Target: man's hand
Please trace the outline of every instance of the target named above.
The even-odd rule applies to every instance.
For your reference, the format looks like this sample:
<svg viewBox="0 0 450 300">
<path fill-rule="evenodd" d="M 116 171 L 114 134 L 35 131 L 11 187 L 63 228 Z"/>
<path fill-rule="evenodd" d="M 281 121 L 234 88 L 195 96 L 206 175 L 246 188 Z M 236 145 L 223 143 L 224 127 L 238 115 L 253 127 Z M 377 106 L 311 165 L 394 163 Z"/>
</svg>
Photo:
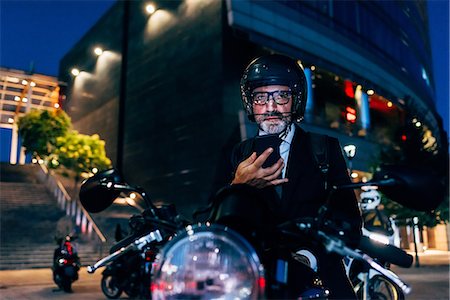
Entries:
<svg viewBox="0 0 450 300">
<path fill-rule="evenodd" d="M 262 166 L 266 160 L 273 151 L 273 148 L 268 148 L 258 157 L 254 151 L 246 160 L 245 160 L 240 163 L 237 168 L 232 184 L 247 184 L 254 187 L 258 188 L 262 188 L 273 185 L 277 185 L 288 182 L 288 178 L 279 178 L 280 175 L 284 166 L 283 159 L 280 158 L 275 164 L 267 168 L 263 168 Z"/>
</svg>

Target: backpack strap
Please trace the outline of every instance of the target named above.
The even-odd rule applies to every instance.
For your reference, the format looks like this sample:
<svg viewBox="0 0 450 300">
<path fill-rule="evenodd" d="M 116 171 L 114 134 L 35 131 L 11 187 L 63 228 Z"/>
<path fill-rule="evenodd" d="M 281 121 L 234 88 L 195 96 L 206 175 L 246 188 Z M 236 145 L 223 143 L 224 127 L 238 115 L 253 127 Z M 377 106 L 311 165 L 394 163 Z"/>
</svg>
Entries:
<svg viewBox="0 0 450 300">
<path fill-rule="evenodd" d="M 329 189 L 328 188 L 328 173 L 329 169 L 328 146 L 328 136 L 311 132 L 309 134 L 311 143 L 311 147 L 314 159 L 319 168 L 321 172 L 325 190 Z"/>
</svg>

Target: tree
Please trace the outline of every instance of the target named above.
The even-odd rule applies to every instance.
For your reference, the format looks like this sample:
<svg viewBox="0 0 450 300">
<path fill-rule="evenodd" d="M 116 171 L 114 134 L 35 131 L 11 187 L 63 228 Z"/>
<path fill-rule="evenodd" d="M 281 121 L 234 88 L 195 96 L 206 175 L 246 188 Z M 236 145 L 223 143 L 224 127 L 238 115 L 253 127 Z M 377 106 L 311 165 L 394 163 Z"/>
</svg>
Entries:
<svg viewBox="0 0 450 300">
<path fill-rule="evenodd" d="M 91 136 L 78 133 L 77 131 L 71 130 L 65 135 L 56 138 L 55 147 L 52 153 L 49 157 L 48 164 L 50 168 L 57 168 L 61 166 L 73 171 L 75 175 L 75 182 L 77 183 L 80 178 L 87 174 L 92 173 L 94 169 L 101 170 L 109 168 L 112 165 L 110 159 L 106 156 L 105 145 L 105 141 L 101 140 L 97 134 Z"/>
<path fill-rule="evenodd" d="M 33 110 L 20 118 L 18 122 L 18 129 L 22 140 L 22 144 L 26 149 L 26 153 L 36 154 L 42 157 L 48 156 L 52 152 L 52 147 L 55 143 L 57 138 L 65 135 L 71 127 L 71 121 L 67 114 L 63 110 L 51 111 L 41 111 Z"/>
<path fill-rule="evenodd" d="M 447 223 L 449 220 L 449 203 L 448 186 L 449 172 L 448 168 L 449 164 L 449 157 L 447 140 L 445 131 L 441 130 L 442 135 L 440 139 L 442 144 L 438 147 L 436 140 L 431 134 L 431 131 L 417 120 L 414 116 L 407 116 L 407 119 L 412 121 L 406 123 L 400 132 L 402 142 L 398 152 L 382 152 L 382 162 L 387 163 L 402 164 L 429 170 L 437 175 L 442 182 L 442 185 L 447 187 L 447 191 L 445 197 L 437 208 L 430 212 L 421 212 L 404 207 L 384 197 L 383 202 L 388 213 L 395 216 L 401 222 L 416 216 L 420 219 L 422 224 L 432 227 L 440 223 Z M 443 124 L 440 124 L 441 129 Z M 427 199 L 422 200 L 427 202 Z"/>
</svg>

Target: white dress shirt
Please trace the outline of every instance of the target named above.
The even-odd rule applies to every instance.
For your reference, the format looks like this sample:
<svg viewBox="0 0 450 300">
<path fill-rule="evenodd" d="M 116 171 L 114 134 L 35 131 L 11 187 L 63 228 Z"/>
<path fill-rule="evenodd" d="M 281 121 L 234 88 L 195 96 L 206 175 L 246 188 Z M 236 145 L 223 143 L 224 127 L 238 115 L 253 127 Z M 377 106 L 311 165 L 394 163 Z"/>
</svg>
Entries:
<svg viewBox="0 0 450 300">
<path fill-rule="evenodd" d="M 296 125 L 292 124 L 287 128 L 287 130 L 282 133 L 281 132 L 280 138 L 282 139 L 282 143 L 281 143 L 279 148 L 280 152 L 280 155 L 284 162 L 284 166 L 282 172 L 282 178 L 285 178 L 289 155 L 290 148 L 295 131 L 295 126 Z M 259 135 L 267 135 L 267 133 L 261 130 L 259 130 Z"/>
</svg>

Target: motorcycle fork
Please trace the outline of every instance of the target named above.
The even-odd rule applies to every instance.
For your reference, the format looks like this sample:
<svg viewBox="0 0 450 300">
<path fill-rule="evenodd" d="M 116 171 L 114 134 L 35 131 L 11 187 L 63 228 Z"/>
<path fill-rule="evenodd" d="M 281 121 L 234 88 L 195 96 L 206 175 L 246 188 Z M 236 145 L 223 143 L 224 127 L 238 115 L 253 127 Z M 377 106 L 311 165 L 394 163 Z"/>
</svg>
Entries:
<svg viewBox="0 0 450 300">
<path fill-rule="evenodd" d="M 362 300 L 368 300 L 369 298 L 369 272 L 365 272 L 364 274 L 363 272 L 363 287 Z"/>
</svg>

